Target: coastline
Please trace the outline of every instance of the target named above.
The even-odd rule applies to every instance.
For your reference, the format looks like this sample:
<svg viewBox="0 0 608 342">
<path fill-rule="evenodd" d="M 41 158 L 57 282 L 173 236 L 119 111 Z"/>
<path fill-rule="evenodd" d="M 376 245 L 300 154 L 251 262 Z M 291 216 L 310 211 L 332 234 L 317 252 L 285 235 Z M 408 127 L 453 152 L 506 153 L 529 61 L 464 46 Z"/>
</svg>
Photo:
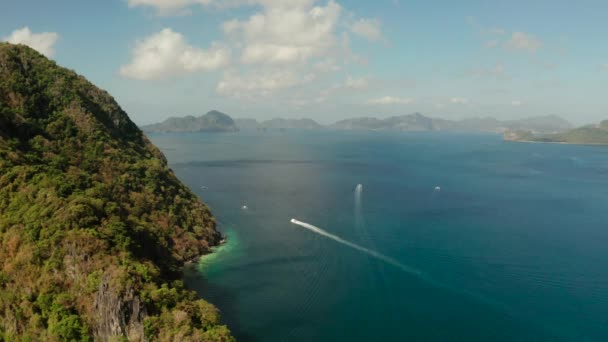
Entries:
<svg viewBox="0 0 608 342">
<path fill-rule="evenodd" d="M 228 243 L 228 235 L 224 234 L 218 231 L 218 233 L 220 233 L 220 239 L 217 243 L 217 244 L 210 246 L 208 250 L 205 252 L 188 260 L 184 262 L 184 268 L 190 265 L 196 264 L 203 258 L 211 254 L 215 253 L 217 249 Z"/>
<path fill-rule="evenodd" d="M 229 230 L 222 234 L 222 237 L 220 241 L 217 245 L 211 246 L 208 252 L 199 256 L 184 264 L 184 271 L 194 271 L 198 273 L 203 273 L 211 267 L 216 265 L 219 259 L 223 258 L 230 254 L 238 245 L 238 238 L 236 234 L 233 230 Z"/>
<path fill-rule="evenodd" d="M 547 144 L 551 144 L 572 145 L 593 146 L 608 146 L 608 143 L 579 143 L 567 142 L 549 141 L 545 141 L 523 140 L 516 140 L 504 139 L 502 140 L 506 142 L 521 143 L 528 143 Z"/>
</svg>

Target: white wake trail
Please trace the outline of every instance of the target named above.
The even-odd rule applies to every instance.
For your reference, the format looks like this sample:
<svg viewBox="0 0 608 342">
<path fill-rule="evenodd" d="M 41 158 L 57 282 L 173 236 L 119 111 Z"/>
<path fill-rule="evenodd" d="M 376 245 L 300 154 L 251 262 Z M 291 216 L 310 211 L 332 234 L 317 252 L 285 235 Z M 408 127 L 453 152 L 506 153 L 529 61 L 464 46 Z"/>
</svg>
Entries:
<svg viewBox="0 0 608 342">
<path fill-rule="evenodd" d="M 417 270 L 402 264 L 398 261 L 392 258 L 370 249 L 360 246 L 356 244 L 343 239 L 340 237 L 332 234 L 320 228 L 310 224 L 292 218 L 291 223 L 302 227 L 320 235 L 357 250 L 393 266 L 405 272 L 421 277 L 423 277 L 422 273 Z"/>
<path fill-rule="evenodd" d="M 362 205 L 362 196 L 363 186 L 362 184 L 358 184 L 355 188 L 354 195 L 354 208 L 355 226 L 358 230 L 363 228 Z"/>
<path fill-rule="evenodd" d="M 415 276 L 433 286 L 458 294 L 473 298 L 479 301 L 513 315 L 515 315 L 515 313 L 510 307 L 499 301 L 484 296 L 480 294 L 461 289 L 450 287 L 445 284 L 436 281 L 430 278 L 418 270 L 407 266 L 392 258 L 370 249 L 358 245 L 343 239 L 320 228 L 310 224 L 292 218 L 290 222 L 313 232 L 364 253 L 377 259 L 393 266 L 407 273 Z"/>
</svg>

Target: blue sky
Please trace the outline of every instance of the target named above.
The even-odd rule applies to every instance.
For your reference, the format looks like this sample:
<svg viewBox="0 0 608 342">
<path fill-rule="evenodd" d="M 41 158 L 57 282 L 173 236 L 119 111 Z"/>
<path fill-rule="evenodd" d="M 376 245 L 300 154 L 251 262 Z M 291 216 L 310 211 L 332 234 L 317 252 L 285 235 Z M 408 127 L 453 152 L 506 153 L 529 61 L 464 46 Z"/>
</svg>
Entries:
<svg viewBox="0 0 608 342">
<path fill-rule="evenodd" d="M 215 108 L 237 117 L 310 117 L 325 123 L 352 116 L 386 116 L 420 112 L 430 116 L 453 119 L 476 116 L 491 116 L 503 119 L 555 114 L 579 124 L 595 122 L 608 118 L 608 47 L 606 43 L 608 1 L 417 1 L 395 0 L 363 1 L 333 0 L 153 0 L 63 1 L 3 0 L 0 16 L 0 39 L 28 44 L 86 77 L 115 96 L 136 123 L 147 124 L 170 116 L 197 115 Z"/>
</svg>

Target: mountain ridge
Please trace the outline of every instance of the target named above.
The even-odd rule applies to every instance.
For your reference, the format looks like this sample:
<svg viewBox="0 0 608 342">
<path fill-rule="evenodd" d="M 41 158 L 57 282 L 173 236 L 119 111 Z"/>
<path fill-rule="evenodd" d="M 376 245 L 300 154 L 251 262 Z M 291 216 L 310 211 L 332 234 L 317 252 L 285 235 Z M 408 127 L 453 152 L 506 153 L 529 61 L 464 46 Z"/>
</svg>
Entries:
<svg viewBox="0 0 608 342">
<path fill-rule="evenodd" d="M 521 119 L 501 120 L 490 117 L 467 118 L 459 120 L 452 120 L 428 117 L 420 113 L 392 116 L 384 118 L 370 117 L 359 117 L 344 119 L 328 125 L 323 125 L 312 119 L 306 118 L 276 118 L 259 121 L 253 118 L 237 118 L 233 120 L 236 127 L 243 130 L 259 130 L 278 129 L 282 130 L 293 129 L 307 130 L 322 129 L 347 130 L 403 131 L 461 131 L 482 132 L 503 133 L 509 131 L 530 130 L 536 133 L 553 133 L 565 131 L 574 127 L 571 123 L 560 117 L 553 115 L 539 116 Z M 147 129 L 156 125 L 141 126 L 145 130 L 156 132 L 161 132 L 164 130 L 152 129 Z M 187 116 L 180 119 L 186 120 L 193 117 Z M 165 122 L 176 118 L 171 118 L 164 121 Z"/>
<path fill-rule="evenodd" d="M 163 133 L 174 132 L 235 132 L 239 130 L 233 119 L 226 114 L 216 110 L 212 110 L 198 117 L 190 115 L 182 117 L 171 117 L 159 123 L 141 126 L 141 129 L 145 132 Z"/>
<path fill-rule="evenodd" d="M 394 116 L 383 119 L 371 117 L 352 118 L 338 121 L 328 127 L 341 130 L 374 130 L 421 131 L 471 131 L 501 133 L 511 129 L 517 129 L 525 127 L 534 131 L 545 132 L 553 132 L 562 131 L 572 127 L 568 121 L 556 116 L 543 116 L 511 120 L 499 120 L 491 117 L 469 118 L 458 120 L 452 120 L 428 117 L 418 113 L 413 114 Z"/>
</svg>

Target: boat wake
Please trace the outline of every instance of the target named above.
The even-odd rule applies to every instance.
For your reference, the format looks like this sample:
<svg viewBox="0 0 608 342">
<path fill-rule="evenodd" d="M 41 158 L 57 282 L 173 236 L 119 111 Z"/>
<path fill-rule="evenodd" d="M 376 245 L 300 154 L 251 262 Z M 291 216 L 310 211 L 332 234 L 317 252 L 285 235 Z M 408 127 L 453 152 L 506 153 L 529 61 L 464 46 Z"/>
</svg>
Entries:
<svg viewBox="0 0 608 342">
<path fill-rule="evenodd" d="M 292 218 L 290 221 L 291 223 L 301 227 L 346 246 L 366 254 L 378 260 L 390 265 L 427 283 L 432 286 L 443 289 L 450 292 L 468 297 L 476 300 L 511 315 L 515 315 L 514 311 L 504 303 L 487 297 L 481 294 L 476 293 L 463 289 L 453 288 L 432 279 L 422 272 L 416 269 L 403 264 L 397 260 L 365 247 L 356 244 L 339 237 L 311 224 Z"/>
<path fill-rule="evenodd" d="M 290 222 L 294 224 L 304 228 L 317 234 L 325 237 L 364 253 L 376 259 L 384 262 L 401 270 L 410 274 L 415 275 L 419 277 L 423 277 L 421 272 L 413 268 L 407 266 L 392 258 L 375 251 L 358 245 L 326 231 L 320 228 L 305 222 L 300 221 L 292 218 Z"/>
</svg>

